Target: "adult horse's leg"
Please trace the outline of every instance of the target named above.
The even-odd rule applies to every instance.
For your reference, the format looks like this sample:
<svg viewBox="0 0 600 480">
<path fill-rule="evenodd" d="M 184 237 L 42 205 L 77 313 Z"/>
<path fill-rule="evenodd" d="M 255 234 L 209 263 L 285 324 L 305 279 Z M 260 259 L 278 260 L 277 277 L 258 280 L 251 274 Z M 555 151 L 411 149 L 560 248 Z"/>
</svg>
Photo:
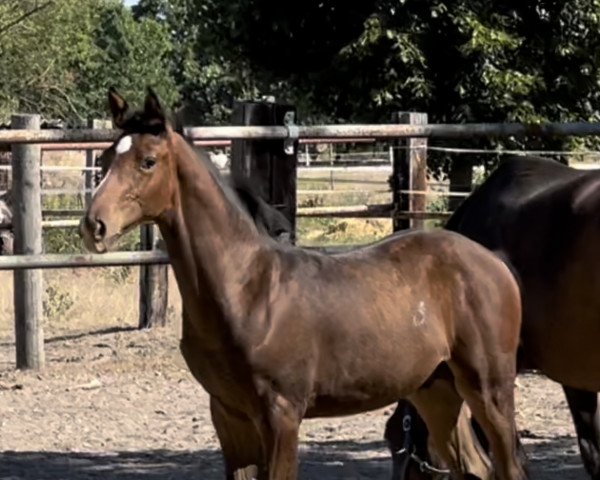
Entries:
<svg viewBox="0 0 600 480">
<path fill-rule="evenodd" d="M 590 392 L 569 387 L 562 385 L 574 423 L 578 439 L 580 451 L 585 468 L 591 477 L 595 480 L 600 480 L 600 419 L 598 411 L 598 396 L 596 392 Z"/>
<path fill-rule="evenodd" d="M 480 478 L 485 479 L 491 478 L 492 472 L 490 463 L 483 453 L 473 441 L 474 437 L 464 406 L 464 401 L 458 393 L 451 374 L 445 364 L 439 368 L 431 379 L 415 393 L 410 396 L 410 400 L 415 406 L 418 412 L 423 418 L 429 430 L 429 442 L 431 447 L 450 470 L 453 478 L 460 479 Z"/>
<path fill-rule="evenodd" d="M 412 404 L 405 400 L 401 400 L 398 404 L 396 409 L 386 424 L 385 437 L 392 452 L 393 464 L 392 480 L 429 480 L 436 475 L 436 470 L 445 470 L 445 465 L 439 464 L 432 460 L 428 447 L 428 432 L 425 423 Z M 466 478 L 484 480 L 492 478 L 493 473 L 490 461 L 485 452 L 480 446 L 471 428 L 466 409 L 464 407 L 459 416 L 456 432 L 457 443 L 452 447 L 457 453 L 462 470 Z M 411 458 L 410 452 L 415 452 L 417 458 Z M 422 468 L 420 462 L 427 462 L 426 467 Z"/>
<path fill-rule="evenodd" d="M 514 420 L 514 380 L 516 376 L 516 367 L 514 359 L 509 355 L 497 355 L 496 362 L 485 362 L 477 361 L 473 358 L 469 359 L 467 354 L 465 358 L 455 357 L 448 363 L 455 376 L 456 387 L 471 409 L 473 415 L 481 426 L 489 443 L 495 459 L 495 465 L 499 480 L 519 480 L 528 478 L 518 460 L 517 449 L 517 432 Z M 487 364 L 488 368 L 483 371 L 482 366 Z"/>
<path fill-rule="evenodd" d="M 251 420 L 230 411 L 215 398 L 211 396 L 210 403 L 211 417 L 219 439 L 224 459 L 226 475 L 226 480 L 242 480 L 265 479 L 267 474 L 264 464 L 264 457 L 261 438 L 257 430 Z"/>
</svg>

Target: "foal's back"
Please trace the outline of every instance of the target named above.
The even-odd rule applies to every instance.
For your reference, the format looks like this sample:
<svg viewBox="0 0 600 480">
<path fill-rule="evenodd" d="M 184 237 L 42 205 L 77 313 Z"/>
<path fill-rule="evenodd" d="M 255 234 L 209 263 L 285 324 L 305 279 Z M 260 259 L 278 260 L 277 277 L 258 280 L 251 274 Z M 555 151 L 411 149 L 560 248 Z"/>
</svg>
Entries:
<svg viewBox="0 0 600 480">
<path fill-rule="evenodd" d="M 433 232 L 417 231 L 397 234 L 365 248 L 338 255 L 327 255 L 282 247 L 279 252 L 279 266 L 276 281 L 269 284 L 270 291 L 275 293 L 270 304 L 269 329 L 261 348 L 266 360 L 281 349 L 286 352 L 287 361 L 300 363 L 290 369 L 300 373 L 306 364 L 311 365 L 313 385 L 305 387 L 316 391 L 315 404 L 308 410 L 308 416 L 326 416 L 330 414 L 349 414 L 380 407 L 393 402 L 419 387 L 442 362 L 449 361 L 456 350 L 456 341 L 478 347 L 478 354 L 497 357 L 499 350 L 515 351 L 520 321 L 520 304 L 517 286 L 507 267 L 483 247 L 458 234 L 442 230 Z M 261 362 L 261 368 L 275 368 Z M 381 395 L 383 389 L 389 396 Z"/>
</svg>

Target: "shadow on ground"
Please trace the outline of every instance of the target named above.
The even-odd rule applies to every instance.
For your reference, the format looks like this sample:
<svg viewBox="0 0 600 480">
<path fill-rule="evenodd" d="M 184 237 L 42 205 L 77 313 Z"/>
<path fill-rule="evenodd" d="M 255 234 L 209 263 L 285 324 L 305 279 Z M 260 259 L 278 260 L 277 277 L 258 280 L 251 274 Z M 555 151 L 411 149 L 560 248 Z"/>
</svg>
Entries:
<svg viewBox="0 0 600 480">
<path fill-rule="evenodd" d="M 58 343 L 75 340 L 88 337 L 101 336 L 113 333 L 117 333 L 135 331 L 139 331 L 139 328 L 127 326 L 123 327 L 119 326 L 120 327 L 112 327 L 95 330 L 64 335 L 58 335 L 53 337 L 45 338 L 43 343 L 47 344 Z M 12 339 L 0 342 L 0 347 L 10 347 L 14 346 L 14 339 Z"/>
<path fill-rule="evenodd" d="M 217 450 L 202 450 L 194 452 L 161 450 L 152 451 L 100 453 L 47 452 L 6 452 L 0 454 L 0 480 L 56 480 L 60 479 L 83 480 L 106 478 L 121 480 L 187 479 L 219 480 L 223 479 L 221 455 Z M 390 468 L 387 456 L 383 457 L 378 453 L 385 449 L 383 442 L 362 443 L 343 441 L 304 443 L 302 447 L 300 478 L 320 480 L 347 479 L 390 479 Z M 560 437 L 528 446 L 531 478 L 538 480 L 587 480 L 577 452 L 572 449 L 565 450 L 565 439 Z M 373 457 L 374 452 L 379 456 Z"/>
</svg>

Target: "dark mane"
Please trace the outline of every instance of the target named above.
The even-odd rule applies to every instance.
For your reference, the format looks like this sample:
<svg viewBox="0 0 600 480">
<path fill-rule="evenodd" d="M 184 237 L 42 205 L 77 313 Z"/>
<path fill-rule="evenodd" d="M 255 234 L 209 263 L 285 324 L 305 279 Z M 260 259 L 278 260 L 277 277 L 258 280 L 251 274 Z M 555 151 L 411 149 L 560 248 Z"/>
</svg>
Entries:
<svg viewBox="0 0 600 480">
<path fill-rule="evenodd" d="M 221 173 L 210 159 L 206 150 L 200 147 L 194 145 L 192 140 L 185 135 L 183 122 L 180 115 L 175 115 L 171 117 L 171 123 L 173 130 L 184 138 L 190 147 L 196 152 L 199 157 L 203 159 L 210 170 L 221 182 L 231 189 L 244 209 L 251 217 L 257 226 L 263 228 L 269 236 L 282 241 L 294 241 L 294 233 L 291 223 L 281 212 L 261 198 L 256 189 L 248 179 L 237 176 L 230 176 L 228 180 L 224 179 Z"/>
<path fill-rule="evenodd" d="M 122 123 L 121 128 L 125 134 L 129 134 L 133 133 L 144 134 L 159 135 L 165 133 L 166 131 L 163 124 L 156 122 L 156 121 L 145 116 L 143 111 L 132 111 L 130 110 L 123 120 Z M 168 120 L 170 123 L 170 118 Z"/>
</svg>

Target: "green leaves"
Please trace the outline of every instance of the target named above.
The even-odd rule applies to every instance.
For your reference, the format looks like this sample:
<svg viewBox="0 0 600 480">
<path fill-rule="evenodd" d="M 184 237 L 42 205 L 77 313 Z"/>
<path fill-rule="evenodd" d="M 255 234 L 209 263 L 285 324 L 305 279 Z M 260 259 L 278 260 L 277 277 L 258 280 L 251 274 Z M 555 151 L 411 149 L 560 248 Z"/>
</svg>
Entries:
<svg viewBox="0 0 600 480">
<path fill-rule="evenodd" d="M 147 84 L 152 86 L 167 105 L 173 105 L 178 99 L 177 87 L 171 71 L 171 57 L 173 46 L 167 29 L 154 20 L 150 19 L 135 20 L 131 12 L 115 2 L 106 2 L 98 14 L 98 25 L 93 29 L 94 59 L 91 68 L 85 76 L 86 85 L 81 86 L 82 91 L 87 91 L 86 101 L 94 116 L 104 116 L 106 109 L 106 91 L 110 85 L 114 85 L 125 95 L 135 103 L 141 102 Z"/>
<path fill-rule="evenodd" d="M 120 85 L 122 92 L 139 95 L 147 84 L 153 85 L 170 105 L 177 99 L 177 88 L 170 73 L 169 56 L 172 49 L 171 39 L 164 27 L 152 20 L 136 21 L 129 10 L 123 7 L 119 0 L 64 0 L 51 2 L 47 7 L 27 16 L 37 2 L 7 0 L 0 3 L 0 19 L 25 17 L 0 38 L 0 64 L 2 68 L 2 81 L 0 85 L 0 122 L 7 120 L 10 114 L 18 111 L 40 113 L 46 118 L 61 119 L 71 123 L 80 124 L 90 117 L 106 117 L 106 91 L 110 84 Z"/>
<path fill-rule="evenodd" d="M 263 8 L 267 1 L 214 0 L 210 3 L 220 20 L 211 25 L 211 35 L 222 45 L 227 59 L 247 66 L 267 80 L 284 79 L 295 102 L 317 117 L 347 121 L 387 121 L 394 110 L 420 110 L 428 112 L 432 122 L 517 121 L 532 122 L 598 119 L 600 104 L 600 2 L 596 0 L 434 0 L 427 2 L 419 0 L 381 0 L 365 3 L 358 10 L 334 0 L 301 2 L 291 10 Z M 230 17 L 237 31 L 229 31 L 225 19 Z M 307 24 L 313 27 L 307 36 Z M 251 10 L 253 15 L 242 15 Z"/>
<path fill-rule="evenodd" d="M 17 110 L 43 112 L 45 116 L 77 121 L 90 116 L 105 116 L 105 91 L 113 83 L 134 102 L 147 84 L 153 85 L 169 106 L 186 103 L 189 123 L 211 124 L 228 122 L 232 99 L 257 99 L 266 94 L 297 104 L 302 122 L 387 122 L 394 110 L 426 110 L 431 122 L 544 121 L 598 120 L 600 113 L 600 0 L 383 0 L 350 3 L 344 0 L 310 0 L 289 3 L 272 0 L 141 0 L 131 13 L 119 0 L 57 0 L 10 26 L 10 35 L 2 33 L 4 26 L 42 4 L 44 0 L 0 0 L 0 63 L 3 72 L 0 87 L 0 119 Z"/>
</svg>

